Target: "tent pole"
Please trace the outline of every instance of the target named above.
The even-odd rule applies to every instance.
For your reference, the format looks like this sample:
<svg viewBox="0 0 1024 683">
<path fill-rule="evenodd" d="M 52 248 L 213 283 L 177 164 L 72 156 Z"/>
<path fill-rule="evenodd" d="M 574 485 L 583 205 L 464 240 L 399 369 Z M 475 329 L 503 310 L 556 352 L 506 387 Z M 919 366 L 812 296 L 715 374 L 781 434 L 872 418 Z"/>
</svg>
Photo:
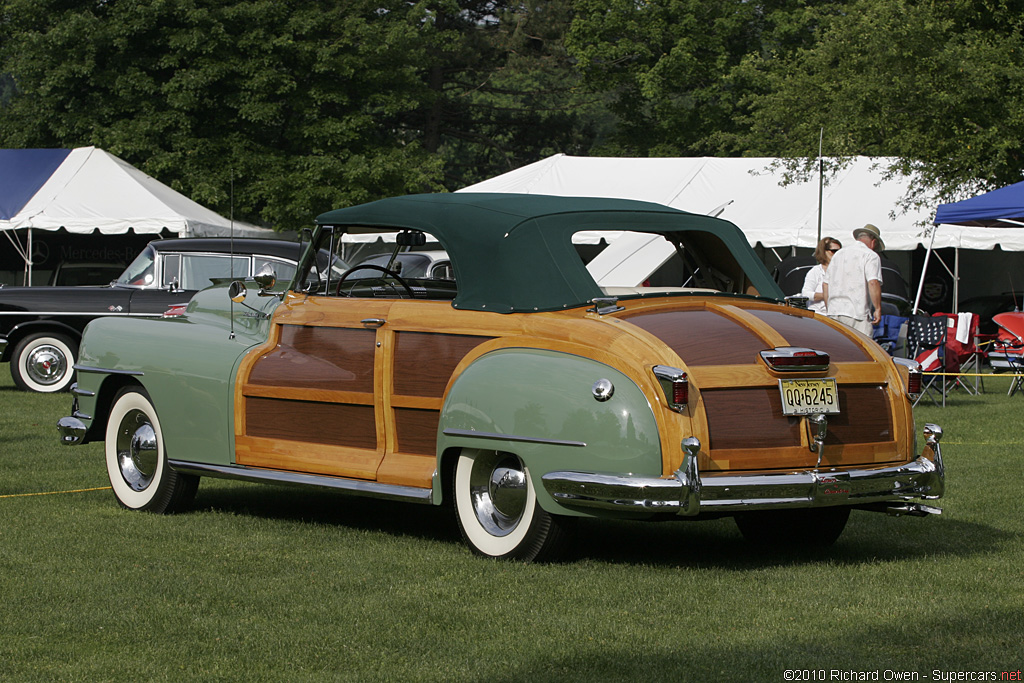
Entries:
<svg viewBox="0 0 1024 683">
<path fill-rule="evenodd" d="M 823 128 L 822 126 L 819 141 L 819 188 L 817 226 L 817 239 L 815 243 L 815 249 L 822 239 L 822 215 L 823 193 L 823 160 L 822 156 L 823 138 Z"/>
<path fill-rule="evenodd" d="M 959 285 L 960 249 L 958 245 L 955 250 L 953 293 L 953 313 L 958 314 L 958 301 L 959 297 L 958 292 Z"/>
<path fill-rule="evenodd" d="M 32 259 L 33 255 L 32 234 L 32 230 L 30 227 L 27 232 L 27 249 L 25 263 L 26 263 L 25 272 L 25 279 L 24 286 L 31 286 L 32 272 Z"/>
<path fill-rule="evenodd" d="M 924 263 L 920 277 L 919 283 L 912 312 L 913 314 L 917 314 L 919 310 L 919 305 L 922 292 L 924 279 L 926 274 L 929 261 L 933 247 L 935 235 L 938 229 L 938 225 L 935 225 L 932 231 L 931 238 L 927 249 Z"/>
</svg>

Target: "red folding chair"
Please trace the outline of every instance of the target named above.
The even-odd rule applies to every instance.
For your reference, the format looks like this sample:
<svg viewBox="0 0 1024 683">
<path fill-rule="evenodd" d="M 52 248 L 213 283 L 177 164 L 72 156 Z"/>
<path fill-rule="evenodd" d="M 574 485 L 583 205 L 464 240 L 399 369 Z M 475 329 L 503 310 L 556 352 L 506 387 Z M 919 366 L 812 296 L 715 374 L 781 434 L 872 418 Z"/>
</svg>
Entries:
<svg viewBox="0 0 1024 683">
<path fill-rule="evenodd" d="M 1024 313 L 1016 312 L 1004 312 L 992 317 L 998 328 L 996 337 L 987 356 L 990 366 L 994 372 L 1008 371 L 1013 373 L 1014 377 L 1007 394 L 1011 397 L 1017 390 L 1024 387 Z"/>
<path fill-rule="evenodd" d="M 980 367 L 981 353 L 978 346 L 978 330 L 980 319 L 976 313 L 965 312 L 957 314 L 936 313 L 934 317 L 946 318 L 947 324 L 945 363 L 945 371 L 958 373 L 971 371 L 976 375 Z M 970 386 L 963 375 L 959 375 L 946 382 L 945 390 L 947 393 L 959 387 L 975 396 L 979 389 L 977 382 Z"/>
</svg>

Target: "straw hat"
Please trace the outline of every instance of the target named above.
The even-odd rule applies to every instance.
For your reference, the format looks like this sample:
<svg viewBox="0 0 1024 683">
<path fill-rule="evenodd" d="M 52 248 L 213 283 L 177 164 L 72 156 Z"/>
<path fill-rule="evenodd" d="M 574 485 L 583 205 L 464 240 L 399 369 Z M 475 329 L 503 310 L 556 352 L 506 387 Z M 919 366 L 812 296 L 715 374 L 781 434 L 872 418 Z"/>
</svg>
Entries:
<svg viewBox="0 0 1024 683">
<path fill-rule="evenodd" d="M 885 247 L 878 228 L 872 224 L 866 224 L 866 225 L 853 231 L 853 235 L 854 239 L 858 239 L 865 234 L 877 240 L 875 251 L 878 252 L 884 251 Z"/>
</svg>

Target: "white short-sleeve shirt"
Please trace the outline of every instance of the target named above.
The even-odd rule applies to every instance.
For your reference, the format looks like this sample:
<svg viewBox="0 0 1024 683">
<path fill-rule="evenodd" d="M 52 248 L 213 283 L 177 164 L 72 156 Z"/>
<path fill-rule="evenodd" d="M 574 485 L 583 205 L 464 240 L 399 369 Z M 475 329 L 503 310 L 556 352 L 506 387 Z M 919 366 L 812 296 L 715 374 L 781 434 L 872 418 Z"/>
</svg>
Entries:
<svg viewBox="0 0 1024 683">
<path fill-rule="evenodd" d="M 814 295 L 823 291 L 823 283 L 826 271 L 821 264 L 817 264 L 807 272 L 800 296 L 808 298 L 808 309 L 820 314 L 825 314 L 826 308 L 824 300 L 814 300 Z"/>
<path fill-rule="evenodd" d="M 829 295 L 827 307 L 829 316 L 846 316 L 861 321 L 870 319 L 871 301 L 867 282 L 871 280 L 882 281 L 880 256 L 862 242 L 855 241 L 835 253 L 825 274 L 824 281 L 829 287 Z"/>
</svg>

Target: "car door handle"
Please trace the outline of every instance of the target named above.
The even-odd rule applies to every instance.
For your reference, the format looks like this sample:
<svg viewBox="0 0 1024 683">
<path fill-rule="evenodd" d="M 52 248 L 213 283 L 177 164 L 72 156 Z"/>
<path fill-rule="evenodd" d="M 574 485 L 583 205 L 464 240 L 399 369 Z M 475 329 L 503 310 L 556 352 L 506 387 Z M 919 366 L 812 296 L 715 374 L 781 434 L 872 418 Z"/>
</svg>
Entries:
<svg viewBox="0 0 1024 683">
<path fill-rule="evenodd" d="M 386 320 L 381 318 L 368 318 L 361 321 L 364 326 L 374 328 L 378 328 L 382 326 L 386 323 Z"/>
</svg>

